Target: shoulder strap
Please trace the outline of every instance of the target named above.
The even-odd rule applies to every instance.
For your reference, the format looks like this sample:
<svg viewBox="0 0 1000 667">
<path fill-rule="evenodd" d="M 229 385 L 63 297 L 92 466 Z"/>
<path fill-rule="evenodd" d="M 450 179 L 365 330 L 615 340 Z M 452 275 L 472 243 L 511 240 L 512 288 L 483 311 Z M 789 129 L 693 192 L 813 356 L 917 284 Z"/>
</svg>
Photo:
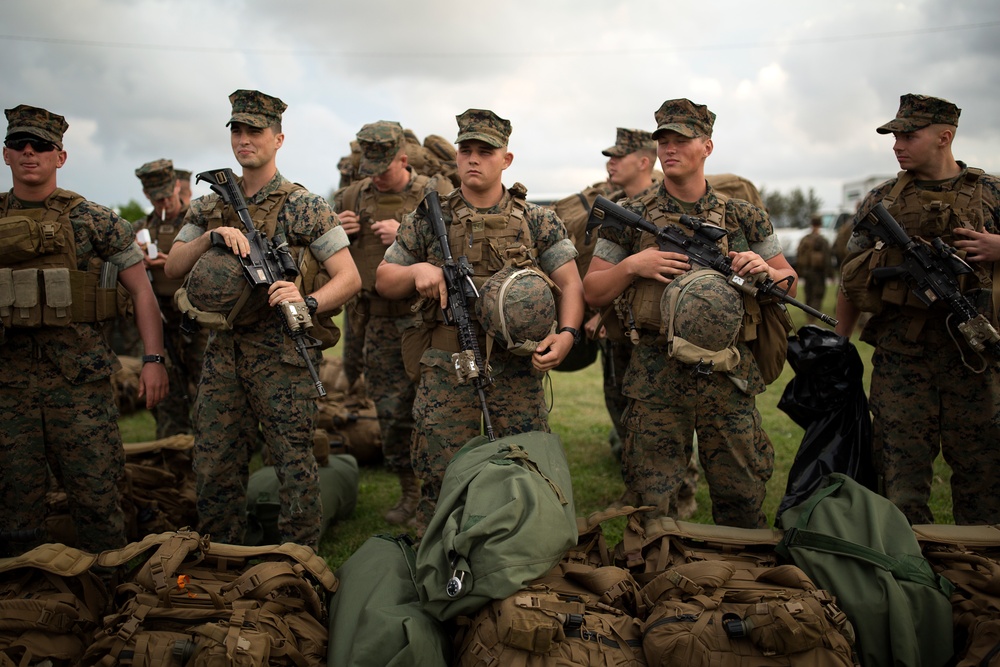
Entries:
<svg viewBox="0 0 1000 667">
<path fill-rule="evenodd" d="M 888 194 L 882 200 L 883 206 L 888 210 L 899 196 L 904 188 L 914 179 L 911 173 L 904 170 L 899 172 L 897 175 L 897 181 Z"/>
</svg>

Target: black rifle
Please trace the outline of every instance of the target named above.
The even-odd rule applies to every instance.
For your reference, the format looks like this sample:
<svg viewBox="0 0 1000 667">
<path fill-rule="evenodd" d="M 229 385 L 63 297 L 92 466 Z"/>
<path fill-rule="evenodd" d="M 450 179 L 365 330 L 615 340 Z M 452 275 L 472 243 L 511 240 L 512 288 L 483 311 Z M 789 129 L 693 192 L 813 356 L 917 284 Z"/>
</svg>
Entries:
<svg viewBox="0 0 1000 667">
<path fill-rule="evenodd" d="M 702 219 L 684 215 L 680 216 L 679 224 L 694 232 L 688 235 L 680 226 L 669 224 L 660 228 L 638 215 L 610 201 L 602 196 L 598 196 L 592 208 L 587 224 L 587 235 L 591 234 L 593 229 L 602 225 L 618 231 L 627 226 L 652 234 L 656 239 L 660 251 L 670 251 L 687 256 L 690 262 L 715 270 L 724 276 L 731 285 L 754 298 L 764 294 L 794 306 L 832 326 L 838 323 L 836 319 L 803 303 L 788 295 L 787 288 L 792 282 L 792 276 L 776 282 L 763 273 L 740 277 L 731 266 L 731 259 L 718 248 L 717 242 L 727 234 L 724 228 L 708 223 Z"/>
<path fill-rule="evenodd" d="M 473 271 L 465 255 L 456 260 L 452 257 L 447 230 L 444 222 L 438 192 L 429 191 L 418 208 L 430 222 L 433 231 L 440 243 L 444 260 L 443 270 L 448 294 L 448 305 L 443 311 L 446 324 L 456 327 L 461 351 L 453 355 L 454 366 L 461 385 L 471 381 L 478 393 L 482 410 L 485 431 L 490 441 L 495 441 L 496 437 L 491 424 L 484 390 L 493 381 L 483 360 L 468 308 L 468 298 L 478 298 L 479 294 L 472 280 Z"/>
<path fill-rule="evenodd" d="M 256 229 L 250 216 L 245 198 L 230 168 L 224 168 L 198 173 L 195 182 L 207 181 L 211 189 L 220 196 L 223 202 L 233 208 L 246 229 L 245 234 L 250 246 L 250 253 L 245 257 L 240 257 L 244 275 L 252 288 L 262 286 L 266 288 L 280 280 L 290 281 L 300 275 L 285 240 L 280 234 L 269 240 Z M 305 332 L 314 325 L 304 302 L 287 302 L 280 305 L 279 317 L 287 334 L 291 337 L 297 350 L 305 362 L 319 397 L 326 397 L 326 391 L 309 354 L 309 349 L 321 346 L 321 342 Z M 214 232 L 211 236 L 213 246 L 228 249 L 222 236 Z"/>
<path fill-rule="evenodd" d="M 856 222 L 855 231 L 864 231 L 874 238 L 903 251 L 903 262 L 896 266 L 872 269 L 873 280 L 880 281 L 902 278 L 917 298 L 928 307 L 940 300 L 946 305 L 957 320 L 957 327 L 972 349 L 980 354 L 987 350 L 1000 360 L 1000 334 L 960 290 L 958 276 L 974 272 L 972 267 L 956 255 L 957 250 L 937 237 L 930 242 L 911 239 L 880 202 L 875 205 L 868 215 Z"/>
</svg>

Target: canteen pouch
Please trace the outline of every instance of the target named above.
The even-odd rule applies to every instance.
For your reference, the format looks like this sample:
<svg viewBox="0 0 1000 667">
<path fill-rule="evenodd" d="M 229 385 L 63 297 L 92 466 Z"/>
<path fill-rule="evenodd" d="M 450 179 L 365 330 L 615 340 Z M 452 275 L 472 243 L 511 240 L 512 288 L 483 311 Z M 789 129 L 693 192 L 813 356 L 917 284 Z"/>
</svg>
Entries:
<svg viewBox="0 0 1000 667">
<path fill-rule="evenodd" d="M 42 270 L 45 300 L 42 310 L 42 323 L 46 326 L 68 326 L 72 320 L 72 292 L 69 268 L 50 268 Z"/>
<path fill-rule="evenodd" d="M 41 323 L 41 309 L 39 305 L 39 285 L 37 269 L 22 269 L 12 271 L 14 294 L 12 325 L 18 327 L 38 327 Z"/>
</svg>

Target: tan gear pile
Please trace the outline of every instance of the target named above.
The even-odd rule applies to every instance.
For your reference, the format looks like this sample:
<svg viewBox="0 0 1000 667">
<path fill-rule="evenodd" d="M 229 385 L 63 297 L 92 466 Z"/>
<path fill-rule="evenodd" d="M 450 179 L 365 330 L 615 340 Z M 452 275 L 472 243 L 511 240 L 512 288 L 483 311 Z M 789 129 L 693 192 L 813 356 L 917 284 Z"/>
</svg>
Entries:
<svg viewBox="0 0 1000 667">
<path fill-rule="evenodd" d="M 111 381 L 115 403 L 119 410 L 120 415 L 124 416 L 133 414 L 138 411 L 145 408 L 145 400 L 138 397 L 139 379 L 142 363 L 140 358 L 131 356 L 119 355 L 118 359 L 122 367 L 111 375 Z"/>
<path fill-rule="evenodd" d="M 350 387 L 343 369 L 342 357 L 324 356 L 318 370 L 320 378 L 327 390 L 327 396 L 318 400 L 319 411 L 316 420 L 317 436 L 327 438 L 329 451 L 333 454 L 352 454 L 360 465 L 378 464 L 382 459 L 382 448 L 381 435 L 374 403 L 366 394 L 363 375 Z"/>
</svg>

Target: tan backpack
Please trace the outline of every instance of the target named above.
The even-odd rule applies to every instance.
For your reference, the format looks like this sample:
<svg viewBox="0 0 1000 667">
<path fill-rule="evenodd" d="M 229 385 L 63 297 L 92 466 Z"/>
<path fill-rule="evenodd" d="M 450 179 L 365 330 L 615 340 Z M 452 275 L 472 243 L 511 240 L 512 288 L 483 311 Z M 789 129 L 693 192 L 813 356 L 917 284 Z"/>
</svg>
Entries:
<svg viewBox="0 0 1000 667">
<path fill-rule="evenodd" d="M 170 664 L 171 660 L 194 665 L 317 665 L 325 663 L 327 648 L 327 597 L 337 589 L 337 579 L 324 560 L 307 547 L 291 543 L 259 547 L 249 547 L 212 543 L 209 538 L 188 530 L 151 535 L 120 550 L 102 552 L 97 564 L 114 570 L 119 581 L 110 613 L 83 658 L 82 665 L 115 665 Z"/>
</svg>

